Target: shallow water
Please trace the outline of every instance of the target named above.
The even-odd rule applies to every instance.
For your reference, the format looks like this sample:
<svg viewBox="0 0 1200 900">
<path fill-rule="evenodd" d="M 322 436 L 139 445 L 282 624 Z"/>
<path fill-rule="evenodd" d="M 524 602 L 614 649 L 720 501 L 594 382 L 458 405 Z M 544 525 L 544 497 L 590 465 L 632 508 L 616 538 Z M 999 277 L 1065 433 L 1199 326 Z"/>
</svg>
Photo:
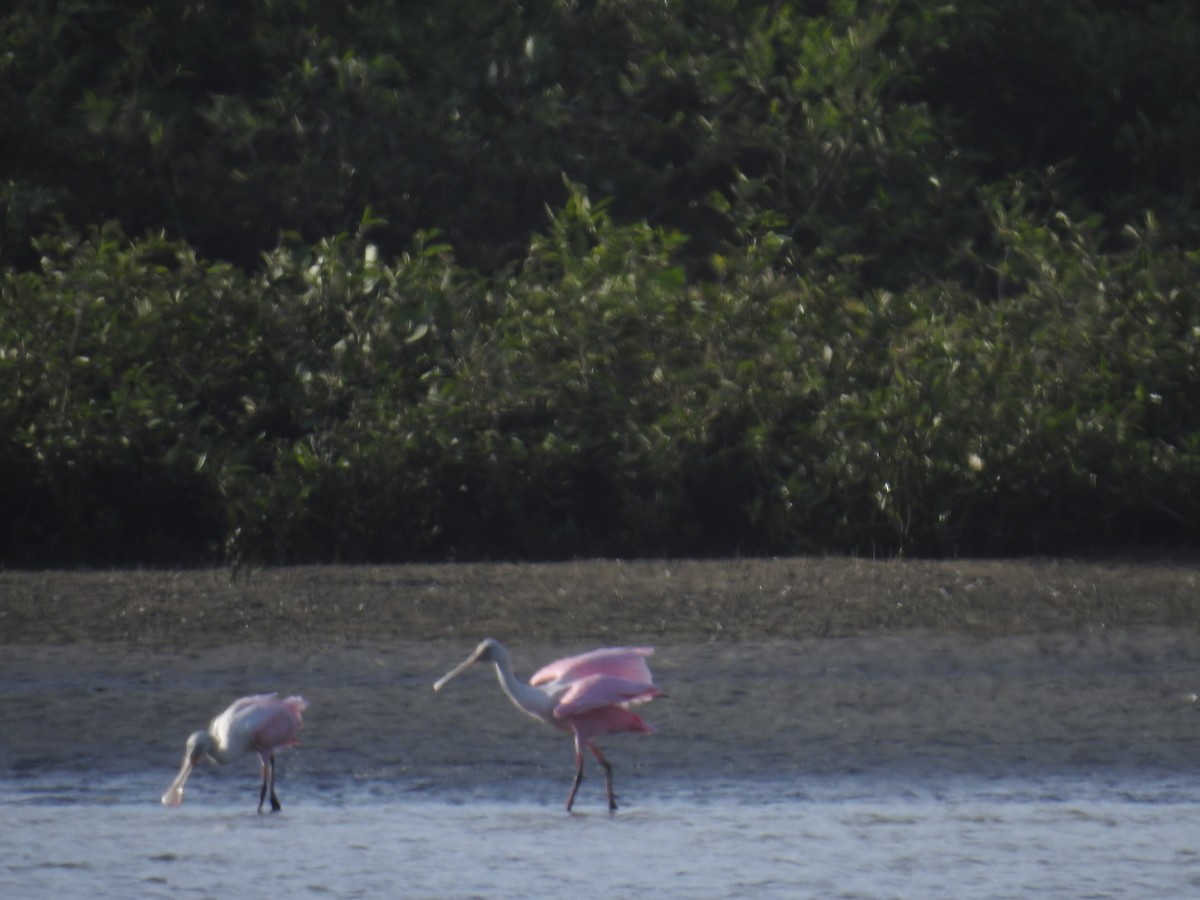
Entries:
<svg viewBox="0 0 1200 900">
<path fill-rule="evenodd" d="M 219 775 L 190 786 L 188 802 L 179 810 L 163 810 L 156 798 L 163 785 L 149 776 L 108 777 L 90 784 L 69 773 L 0 782 L 0 896 L 24 898 L 82 896 L 93 898 L 261 896 L 406 897 L 534 897 L 651 895 L 656 897 L 999 898 L 1163 897 L 1193 895 L 1200 886 L 1200 789 L 1178 777 L 987 779 L 958 776 L 907 781 L 852 776 L 806 782 L 728 781 L 639 789 L 639 796 L 613 816 L 590 805 L 569 816 L 554 799 L 523 800 L 524 785 L 510 782 L 492 794 L 445 793 L 418 783 L 349 781 L 315 788 L 286 783 L 283 814 L 258 816 L 245 778 Z"/>
<path fill-rule="evenodd" d="M 620 812 L 607 814 L 600 775 L 591 767 L 572 816 L 561 809 L 571 775 L 571 739 L 515 713 L 484 671 L 435 696 L 431 683 L 470 651 L 470 645 L 390 642 L 317 648 L 246 646 L 185 651 L 96 646 L 7 645 L 0 657 L 0 897 L 404 897 L 907 898 L 1156 898 L 1200 895 L 1200 767 L 1195 752 L 1200 637 L 1190 632 L 1151 631 L 970 641 L 946 636 L 665 646 L 655 658 L 655 675 L 669 693 L 646 710 L 659 734 L 614 736 L 603 745 L 615 768 Z M 194 773 L 182 809 L 164 810 L 158 799 L 177 771 L 186 736 L 238 695 L 266 690 L 303 693 L 311 703 L 300 746 L 280 756 L 281 815 L 256 816 L 258 764 L 251 758 Z M 522 647 L 525 670 L 570 648 Z"/>
</svg>

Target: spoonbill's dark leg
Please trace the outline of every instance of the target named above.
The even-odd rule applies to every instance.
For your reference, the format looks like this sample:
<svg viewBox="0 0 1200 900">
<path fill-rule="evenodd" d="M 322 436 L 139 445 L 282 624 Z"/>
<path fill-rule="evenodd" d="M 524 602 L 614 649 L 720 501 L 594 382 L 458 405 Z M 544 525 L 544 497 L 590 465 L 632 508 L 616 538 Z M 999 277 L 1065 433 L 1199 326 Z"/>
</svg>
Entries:
<svg viewBox="0 0 1200 900">
<path fill-rule="evenodd" d="M 276 771 L 275 762 L 275 758 L 272 754 L 269 761 L 270 775 L 270 790 L 269 792 L 272 812 L 276 812 L 281 811 L 281 805 L 277 796 L 275 788 L 275 775 Z"/>
<path fill-rule="evenodd" d="M 605 781 L 606 793 L 609 805 L 610 812 L 615 812 L 618 808 L 613 787 L 612 767 L 603 755 L 597 746 L 593 744 L 588 744 L 589 748 L 597 760 L 603 768 L 605 773 Z"/>
<path fill-rule="evenodd" d="M 275 759 L 272 755 L 266 758 L 262 758 L 261 767 L 262 782 L 260 788 L 260 797 L 257 812 L 261 814 L 263 810 L 263 805 L 269 795 L 272 812 L 277 812 L 282 809 L 276 793 L 275 784 Z"/>
<path fill-rule="evenodd" d="M 260 757 L 261 763 L 261 780 L 259 801 L 257 809 L 257 813 L 261 814 L 263 810 L 263 805 L 265 801 L 268 789 L 269 770 L 268 761 Z"/>
<path fill-rule="evenodd" d="M 576 741 L 576 770 L 573 782 L 566 804 L 566 810 L 570 812 L 576 797 L 577 792 L 584 778 L 584 761 L 582 745 L 577 736 Z"/>
</svg>

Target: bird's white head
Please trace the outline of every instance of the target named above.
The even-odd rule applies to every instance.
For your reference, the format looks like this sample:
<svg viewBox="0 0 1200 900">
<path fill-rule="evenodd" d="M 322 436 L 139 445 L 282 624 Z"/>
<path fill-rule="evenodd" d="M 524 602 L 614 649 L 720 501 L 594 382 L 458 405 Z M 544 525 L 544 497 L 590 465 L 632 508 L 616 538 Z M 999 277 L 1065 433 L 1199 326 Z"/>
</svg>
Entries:
<svg viewBox="0 0 1200 900">
<path fill-rule="evenodd" d="M 507 651 L 501 643 L 492 638 L 485 638 L 464 661 L 437 681 L 434 685 L 435 692 L 440 691 L 447 683 L 479 662 L 495 662 L 507 657 Z"/>
<path fill-rule="evenodd" d="M 206 731 L 198 731 L 189 736 L 186 746 L 185 757 L 194 765 L 204 759 L 215 762 L 216 743 L 211 734 Z"/>
</svg>

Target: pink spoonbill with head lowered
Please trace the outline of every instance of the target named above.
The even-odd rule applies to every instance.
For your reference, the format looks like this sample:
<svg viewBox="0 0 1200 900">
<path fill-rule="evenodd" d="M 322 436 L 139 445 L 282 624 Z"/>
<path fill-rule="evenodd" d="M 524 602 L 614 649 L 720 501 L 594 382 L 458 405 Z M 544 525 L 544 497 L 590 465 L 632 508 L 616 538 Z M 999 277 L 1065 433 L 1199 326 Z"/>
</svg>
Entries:
<svg viewBox="0 0 1200 900">
<path fill-rule="evenodd" d="M 258 813 L 262 812 L 263 805 L 269 793 L 272 812 L 282 808 L 275 791 L 275 755 L 277 751 L 297 744 L 302 726 L 302 713 L 307 707 L 306 701 L 297 695 L 280 700 L 276 694 L 262 694 L 239 699 L 212 720 L 207 731 L 197 731 L 188 738 L 182 766 L 178 775 L 162 797 L 164 806 L 176 807 L 182 804 L 185 783 L 197 762 L 207 759 L 215 763 L 226 763 L 243 754 L 253 752 L 260 757 L 262 781 L 259 796 Z"/>
<path fill-rule="evenodd" d="M 553 662 L 536 671 L 527 685 L 515 678 L 508 650 L 495 639 L 484 639 L 466 660 L 435 683 L 434 690 L 439 691 L 450 681 L 478 662 L 493 663 L 503 691 L 518 709 L 554 727 L 573 733 L 575 745 L 575 776 L 565 807 L 570 812 L 583 777 L 585 747 L 604 769 L 606 791 L 610 812 L 617 809 L 612 780 L 612 768 L 593 740 L 602 735 L 621 732 L 654 733 L 655 729 L 629 708 L 661 695 L 660 689 L 654 685 L 647 661 L 654 649 L 646 647 L 604 648 Z"/>
</svg>

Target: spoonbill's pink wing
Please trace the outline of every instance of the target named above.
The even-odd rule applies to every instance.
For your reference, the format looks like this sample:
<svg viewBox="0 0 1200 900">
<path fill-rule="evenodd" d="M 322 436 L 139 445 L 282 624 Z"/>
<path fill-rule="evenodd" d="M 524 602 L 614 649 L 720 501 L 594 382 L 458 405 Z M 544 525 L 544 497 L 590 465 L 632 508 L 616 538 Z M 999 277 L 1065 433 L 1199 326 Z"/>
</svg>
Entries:
<svg viewBox="0 0 1200 900">
<path fill-rule="evenodd" d="M 609 676 L 647 684 L 653 681 L 647 661 L 654 651 L 652 647 L 619 647 L 615 648 L 603 648 L 552 662 L 535 672 L 529 683 L 535 686 L 556 682 L 569 682 L 595 675 Z"/>
<path fill-rule="evenodd" d="M 606 734 L 623 733 L 640 733 L 651 734 L 656 733 L 656 729 L 635 712 L 622 706 L 612 705 L 595 709 L 582 715 L 572 717 L 569 722 L 579 738 L 585 742 Z"/>
<path fill-rule="evenodd" d="M 237 700 L 212 720 L 209 730 L 220 747 L 229 749 L 231 738 L 241 735 L 251 729 L 264 710 L 274 703 L 278 702 L 276 694 L 270 693 L 243 697 Z"/>
<path fill-rule="evenodd" d="M 236 719 L 251 714 L 256 710 L 263 708 L 277 701 L 277 693 L 265 693 L 263 694 L 246 696 L 234 701 L 221 715 Z"/>
<path fill-rule="evenodd" d="M 250 729 L 251 745 L 257 750 L 269 752 L 298 743 L 300 730 L 303 726 L 302 713 L 308 704 L 300 697 L 290 697 L 284 700 L 272 700 L 259 706 L 248 720 L 247 724 Z"/>
<path fill-rule="evenodd" d="M 559 698 L 554 710 L 554 716 L 564 718 L 582 715 L 601 708 L 649 701 L 661 693 L 659 688 L 650 683 L 605 675 L 593 675 L 574 682 Z"/>
<path fill-rule="evenodd" d="M 298 734 L 302 726 L 302 713 L 307 705 L 303 698 L 293 696 L 281 701 L 275 694 L 262 694 L 239 699 L 214 720 L 210 730 L 221 746 L 234 753 L 252 750 L 269 752 L 298 743 Z"/>
</svg>

